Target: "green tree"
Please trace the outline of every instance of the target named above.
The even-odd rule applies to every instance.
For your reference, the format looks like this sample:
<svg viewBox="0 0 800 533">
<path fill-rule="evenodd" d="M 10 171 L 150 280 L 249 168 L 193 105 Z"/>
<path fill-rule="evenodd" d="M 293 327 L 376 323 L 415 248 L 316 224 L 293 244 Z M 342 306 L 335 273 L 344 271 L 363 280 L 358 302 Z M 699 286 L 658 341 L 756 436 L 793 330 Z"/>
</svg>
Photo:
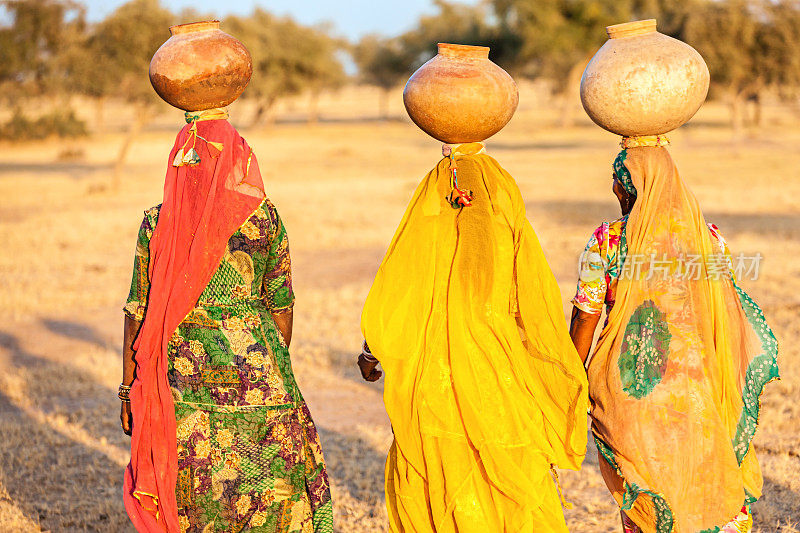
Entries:
<svg viewBox="0 0 800 533">
<path fill-rule="evenodd" d="M 658 20 L 658 31 L 667 35 L 681 39 L 684 34 L 689 18 L 699 10 L 701 10 L 710 0 L 682 0 L 678 2 L 671 0 L 633 0 L 630 7 L 631 13 L 631 20 L 654 18 Z"/>
<path fill-rule="evenodd" d="M 770 28 L 774 22 L 765 3 L 743 0 L 722 0 L 706 3 L 692 13 L 687 22 L 683 36 L 685 41 L 693 45 L 704 58 L 710 70 L 712 94 L 724 99 L 729 107 L 732 127 L 736 136 L 740 136 L 744 123 L 743 109 L 747 99 L 757 99 L 763 90 L 774 81 L 777 73 L 775 68 L 776 58 L 770 56 L 774 53 L 780 53 L 781 43 L 773 43 L 774 49 L 770 45 Z"/>
<path fill-rule="evenodd" d="M 518 36 L 521 41 L 519 61 L 527 66 L 523 72 L 532 77 L 544 77 L 554 82 L 556 91 L 562 91 L 574 77 L 568 74 L 577 70 L 582 73 L 583 66 L 606 38 L 606 26 L 629 20 L 630 10 L 626 3 L 592 0 L 545 0 L 536 3 L 523 0 L 495 0 L 495 9 L 503 25 Z"/>
<path fill-rule="evenodd" d="M 490 6 L 484 2 L 473 5 L 467 5 L 440 0 L 434 0 L 434 4 L 437 8 L 437 13 L 421 16 L 415 28 L 402 35 L 400 38 L 404 46 L 417 60 L 414 68 L 418 67 L 437 53 L 437 43 L 442 42 L 491 47 L 490 58 L 505 68 L 513 70 L 521 42 L 516 35 L 493 23 Z"/>
<path fill-rule="evenodd" d="M 86 29 L 83 5 L 67 0 L 29 0 L 23 2 L 6 1 L 0 2 L 9 22 L 0 27 L 0 93 L 7 104 L 13 108 L 13 113 L 9 121 L 0 127 L 0 135 L 6 139 L 21 140 L 40 139 L 52 136 L 65 137 L 83 136 L 87 134 L 85 123 L 77 118 L 72 110 L 68 85 L 69 75 L 68 51 L 74 49 L 81 41 Z M 55 104 L 55 109 L 45 110 L 33 119 L 26 114 L 35 107 L 30 99 L 35 98 L 43 102 L 45 97 Z"/>
<path fill-rule="evenodd" d="M 800 0 L 779 0 L 762 4 L 765 14 L 764 18 L 765 24 L 760 39 L 762 56 L 758 58 L 758 67 L 764 77 L 766 86 L 770 89 L 774 89 L 783 100 L 796 100 L 800 93 L 800 33 Z M 752 121 L 754 125 L 759 126 L 761 117 L 760 108 L 761 97 L 757 94 L 755 98 L 750 98 L 755 104 L 755 115 Z"/>
<path fill-rule="evenodd" d="M 271 117 L 271 112 L 278 99 L 308 90 L 312 92 L 340 85 L 344 80 L 344 71 L 336 55 L 342 43 L 330 36 L 324 28 L 311 28 L 300 25 L 288 17 L 280 18 L 258 8 L 248 17 L 231 16 L 224 21 L 226 30 L 244 43 L 250 52 L 253 60 L 253 76 L 244 97 L 256 100 L 257 106 L 253 126 Z"/>
<path fill-rule="evenodd" d="M 517 37 L 519 52 L 515 62 L 516 72 L 526 77 L 547 79 L 551 82 L 554 95 L 561 98 L 564 108 L 561 115 L 563 126 L 571 122 L 572 104 L 577 101 L 577 90 L 582 72 L 592 56 L 607 39 L 605 28 L 610 25 L 650 18 L 658 19 L 659 32 L 682 39 L 690 19 L 699 9 L 708 4 L 710 0 L 684 0 L 677 2 L 670 0 L 540 0 L 536 2 L 525 0 L 491 0 L 500 29 L 500 34 L 511 34 Z"/>
<path fill-rule="evenodd" d="M 507 32 L 492 24 L 488 6 L 484 2 L 473 6 L 448 2 L 443 0 L 435 0 L 436 13 L 420 17 L 415 28 L 397 37 L 385 38 L 374 35 L 366 35 L 353 48 L 353 57 L 358 68 L 361 81 L 379 87 L 383 92 L 379 102 L 381 118 L 387 118 L 389 92 L 407 80 L 414 71 L 437 53 L 437 43 L 444 42 L 491 47 L 490 57 L 508 70 L 512 70 L 519 42 L 515 35 Z"/>
<path fill-rule="evenodd" d="M 589 0 L 542 0 L 535 2 L 527 0 L 494 0 L 493 5 L 501 27 L 506 31 L 517 36 L 520 42 L 517 72 L 525 77 L 546 79 L 551 82 L 553 93 L 562 99 L 563 110 L 561 114 L 563 126 L 571 122 L 571 111 L 577 98 L 577 89 L 583 70 L 591 57 L 606 39 L 605 27 L 630 20 L 633 7 L 629 1 Z"/>
<path fill-rule="evenodd" d="M 390 91 L 406 81 L 413 71 L 413 67 L 417 60 L 416 55 L 407 48 L 399 38 L 385 38 L 375 35 L 366 35 L 352 49 L 353 58 L 358 68 L 360 81 L 364 83 L 378 87 L 381 91 L 379 101 L 379 117 L 385 121 L 388 117 L 388 106 Z"/>
<path fill-rule="evenodd" d="M 76 45 L 85 31 L 84 9 L 82 5 L 73 1 L 50 0 L 33 0 L 19 1 L 3 0 L 0 4 L 6 11 L 10 24 L 0 27 L 0 92 L 6 100 L 17 102 L 25 98 L 63 93 L 66 75 L 65 52 Z"/>
<path fill-rule="evenodd" d="M 290 37 L 295 45 L 295 53 L 299 66 L 299 73 L 305 80 L 302 88 L 310 94 L 310 106 L 308 117 L 309 123 L 316 123 L 318 119 L 318 100 L 321 93 L 327 90 L 336 90 L 342 87 L 347 79 L 343 66 L 338 56 L 347 46 L 346 41 L 332 37 L 330 28 L 324 25 L 310 28 L 297 25 L 289 26 L 295 35 Z"/>
<path fill-rule="evenodd" d="M 83 70 L 75 66 L 75 88 L 90 95 L 114 95 L 133 103 L 151 104 L 159 101 L 149 82 L 148 72 L 150 60 L 156 51 L 170 36 L 169 27 L 175 23 L 174 14 L 161 6 L 159 0 L 132 0 L 119 7 L 90 31 L 84 47 L 85 56 L 81 57 Z"/>
<path fill-rule="evenodd" d="M 152 117 L 156 106 L 160 101 L 150 83 L 148 73 L 150 60 L 160 45 L 169 38 L 169 26 L 176 22 L 171 12 L 161 6 L 158 0 L 131 0 L 118 8 L 105 19 L 90 29 L 82 45 L 73 49 L 70 56 L 72 90 L 94 98 L 98 103 L 98 114 L 102 115 L 104 101 L 110 97 L 118 98 L 133 106 L 135 115 L 116 157 L 112 179 L 112 185 L 116 190 L 119 186 L 123 167 L 132 144 Z"/>
</svg>

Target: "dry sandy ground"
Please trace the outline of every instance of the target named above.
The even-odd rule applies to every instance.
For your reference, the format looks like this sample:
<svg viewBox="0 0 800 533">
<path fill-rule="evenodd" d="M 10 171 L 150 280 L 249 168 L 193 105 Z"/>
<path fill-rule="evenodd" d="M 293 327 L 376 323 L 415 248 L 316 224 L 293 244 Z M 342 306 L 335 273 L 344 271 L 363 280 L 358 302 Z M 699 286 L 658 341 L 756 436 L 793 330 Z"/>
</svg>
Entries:
<svg viewBox="0 0 800 533">
<path fill-rule="evenodd" d="M 112 129 L 108 135 L 68 145 L 85 151 L 82 160 L 58 162 L 64 143 L 1 147 L 0 154 L 0 444 L 0 531 L 130 531 L 119 492 L 129 442 L 119 429 L 115 390 L 120 378 L 121 304 L 127 291 L 135 235 L 143 209 L 159 202 L 166 157 L 182 117 L 174 111 L 160 117 L 133 147 L 120 191 L 104 190 L 121 134 Z M 378 263 L 417 182 L 439 158 L 439 145 L 402 119 L 385 123 L 353 119 L 375 109 L 364 93 L 346 93 L 323 101 L 323 122 L 313 127 L 291 121 L 299 108 L 284 107 L 284 122 L 268 130 L 243 131 L 260 159 L 269 193 L 284 218 L 292 243 L 297 301 L 293 357 L 297 374 L 319 426 L 333 484 L 339 532 L 386 531 L 382 484 L 382 464 L 391 438 L 379 386 L 360 382 L 352 362 L 360 343 L 359 312 Z M 673 138 L 672 152 L 710 220 L 721 226 L 734 251 L 761 252 L 765 258 L 760 279 L 743 285 L 763 307 L 782 344 L 782 381 L 770 385 L 763 399 L 763 417 L 757 440 L 765 481 L 764 496 L 753 509 L 761 532 L 797 532 L 800 527 L 800 350 L 797 345 L 800 320 L 800 184 L 798 178 L 800 129 L 791 125 L 798 117 L 780 108 L 767 110 L 769 126 L 746 140 L 732 143 L 721 109 L 709 106 Z M 569 129 L 555 129 L 556 113 L 536 106 L 523 92 L 522 107 L 508 128 L 489 143 L 489 151 L 515 176 L 528 203 L 528 212 L 560 283 L 566 312 L 574 285 L 576 258 L 591 231 L 602 221 L 618 217 L 610 187 L 610 164 L 617 150 L 615 138 L 584 121 Z M 565 512 L 572 532 L 619 532 L 616 508 L 600 477 L 595 453 L 590 450 L 582 470 L 561 475 L 566 496 L 575 506 Z"/>
</svg>

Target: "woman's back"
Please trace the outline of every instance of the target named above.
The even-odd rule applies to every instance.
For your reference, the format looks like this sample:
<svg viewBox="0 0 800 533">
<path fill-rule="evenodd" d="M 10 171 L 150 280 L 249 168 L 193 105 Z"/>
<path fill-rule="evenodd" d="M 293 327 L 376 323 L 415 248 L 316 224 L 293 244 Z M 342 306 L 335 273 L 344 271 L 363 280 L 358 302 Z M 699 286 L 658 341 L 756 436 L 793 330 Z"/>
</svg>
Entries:
<svg viewBox="0 0 800 533">
<path fill-rule="evenodd" d="M 276 531 L 311 530 L 312 521 L 331 521 L 330 493 L 319 440 L 307 408 L 293 376 L 288 349 L 272 315 L 291 310 L 294 300 L 287 233 L 273 204 L 267 198 L 230 238 L 222 259 L 193 309 L 188 313 L 169 340 L 167 375 L 175 406 L 178 446 L 178 477 L 176 491 L 180 524 L 197 531 L 210 524 L 226 530 L 261 526 L 278 516 Z M 146 309 L 148 292 L 149 242 L 158 221 L 160 205 L 146 211 L 138 237 L 133 280 L 125 312 L 133 319 L 142 320 Z"/>
</svg>

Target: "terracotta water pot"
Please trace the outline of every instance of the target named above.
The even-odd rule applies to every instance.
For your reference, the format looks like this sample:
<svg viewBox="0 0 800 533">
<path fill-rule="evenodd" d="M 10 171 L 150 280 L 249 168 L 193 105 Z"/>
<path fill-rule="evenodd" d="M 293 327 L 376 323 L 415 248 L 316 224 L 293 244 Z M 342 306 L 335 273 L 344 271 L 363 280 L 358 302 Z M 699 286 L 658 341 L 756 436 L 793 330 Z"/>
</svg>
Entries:
<svg viewBox="0 0 800 533">
<path fill-rule="evenodd" d="M 595 123 L 607 130 L 623 136 L 656 135 L 671 131 L 690 120 L 705 100 L 709 85 L 709 72 L 704 60 L 697 51 L 685 43 L 657 32 L 655 20 L 650 19 L 607 27 L 609 39 L 594 56 L 583 73 L 580 88 L 581 99 L 585 110 Z"/>
<path fill-rule="evenodd" d="M 488 59 L 489 48 L 484 47 L 439 43 L 438 54 L 417 70 L 407 82 L 403 95 L 405 107 L 413 122 L 431 136 L 443 142 L 454 144 L 483 141 L 501 130 L 511 119 L 518 104 L 518 92 L 515 82 L 508 73 Z"/>
<path fill-rule="evenodd" d="M 179 25 L 170 27 L 171 37 L 157 50 L 150 63 L 149 74 L 152 85 L 160 97 L 175 107 L 188 111 L 196 111 L 227 106 L 240 96 L 249 82 L 252 72 L 252 62 L 249 52 L 241 42 L 219 29 L 219 21 L 213 20 Z"/>
</svg>

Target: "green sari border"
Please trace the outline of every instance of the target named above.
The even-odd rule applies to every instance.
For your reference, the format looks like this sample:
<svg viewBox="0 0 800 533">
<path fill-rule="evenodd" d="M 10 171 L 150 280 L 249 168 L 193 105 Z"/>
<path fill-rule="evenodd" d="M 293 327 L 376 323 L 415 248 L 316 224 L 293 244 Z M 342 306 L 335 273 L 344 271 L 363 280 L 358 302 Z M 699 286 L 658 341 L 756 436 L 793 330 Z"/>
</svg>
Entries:
<svg viewBox="0 0 800 533">
<path fill-rule="evenodd" d="M 617 462 L 612 448 L 593 432 L 594 440 L 600 454 L 608 464 L 612 467 L 622 480 L 624 485 L 625 491 L 620 509 L 624 511 L 632 508 L 637 498 L 643 493 L 651 497 L 656 513 L 656 533 L 671 533 L 673 530 L 674 518 L 670 507 L 663 495 L 657 492 L 639 487 L 637 484 L 628 482 L 622 472 Z"/>
<path fill-rule="evenodd" d="M 734 280 L 733 284 L 748 321 L 760 340 L 763 352 L 751 361 L 746 371 L 745 380 L 742 392 L 742 410 L 732 442 L 737 459 L 740 465 L 748 452 L 758 426 L 761 409 L 761 397 L 765 386 L 769 383 L 780 378 L 777 357 L 779 348 L 777 340 L 771 328 L 767 323 L 762 310 L 749 295 L 738 286 Z M 757 500 L 748 494 L 749 499 Z"/>
</svg>

